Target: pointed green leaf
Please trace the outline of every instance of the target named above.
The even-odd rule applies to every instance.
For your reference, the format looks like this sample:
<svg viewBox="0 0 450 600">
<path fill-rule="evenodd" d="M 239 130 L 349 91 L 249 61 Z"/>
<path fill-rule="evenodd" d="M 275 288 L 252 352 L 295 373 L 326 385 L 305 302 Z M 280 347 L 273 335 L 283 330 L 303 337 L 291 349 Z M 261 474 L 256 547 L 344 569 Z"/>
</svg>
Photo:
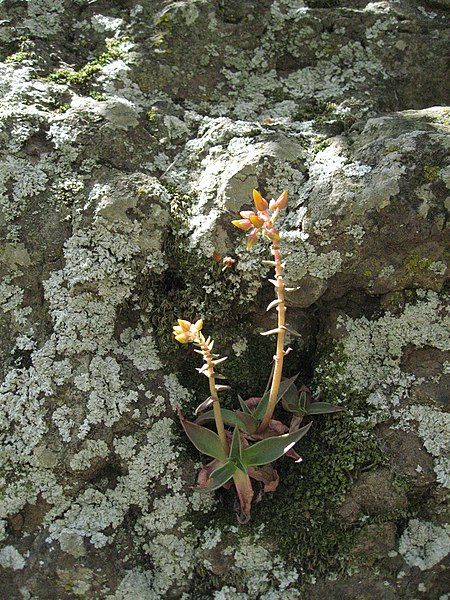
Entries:
<svg viewBox="0 0 450 600">
<path fill-rule="evenodd" d="M 328 403 L 324 402 L 314 402 L 309 405 L 306 410 L 307 414 L 311 415 L 320 414 L 327 414 L 339 412 L 346 410 L 342 407 L 338 406 Z"/>
<path fill-rule="evenodd" d="M 197 424 L 188 421 L 183 418 L 181 421 L 186 434 L 197 449 L 204 454 L 222 461 L 225 461 L 227 458 L 221 444 L 219 436 L 214 432 Z"/>
<path fill-rule="evenodd" d="M 288 410 L 299 410 L 300 406 L 299 405 L 299 396 L 297 388 L 293 383 L 285 392 L 283 395 L 283 400 L 284 404 L 288 407 Z"/>
<path fill-rule="evenodd" d="M 233 411 L 226 409 L 221 409 L 222 417 L 225 424 L 232 426 L 238 427 L 242 430 L 248 433 L 254 433 L 258 427 L 258 423 L 253 417 L 253 416 L 240 411 Z M 206 411 L 197 418 L 196 423 L 200 424 L 214 420 L 214 411 Z"/>
<path fill-rule="evenodd" d="M 212 491 L 219 488 L 229 481 L 233 476 L 237 470 L 237 468 L 231 461 L 227 461 L 225 464 L 219 467 L 212 472 L 205 485 L 195 489 L 197 489 L 200 491 Z"/>
<path fill-rule="evenodd" d="M 277 402 L 288 392 L 293 385 L 296 380 L 298 376 L 298 374 L 297 374 L 291 378 L 283 380 L 280 384 L 279 389 L 277 400 Z"/>
<path fill-rule="evenodd" d="M 294 432 L 264 439 L 243 450 L 242 454 L 244 463 L 248 466 L 253 466 L 264 465 L 272 462 L 284 455 L 287 452 L 306 434 L 311 426 L 311 422 L 309 424 Z"/>
<path fill-rule="evenodd" d="M 253 412 L 253 416 L 259 421 L 263 419 L 268 403 L 270 395 L 270 390 L 266 390 L 266 391 L 257 406 Z M 294 383 L 298 376 L 298 374 L 291 378 L 283 381 L 280 384 L 279 390 L 277 398 L 277 403 L 288 391 Z"/>
<path fill-rule="evenodd" d="M 235 460 L 240 459 L 241 455 L 241 440 L 238 427 L 235 427 L 233 434 L 231 446 L 230 451 L 230 456 L 229 454 L 230 459 Z"/>
<path fill-rule="evenodd" d="M 240 395 L 238 395 L 238 399 L 243 412 L 250 415 L 252 414 L 251 411 L 245 402 Z"/>
<path fill-rule="evenodd" d="M 233 461 L 239 470 L 246 474 L 247 474 L 247 469 L 241 459 L 236 459 Z"/>
<path fill-rule="evenodd" d="M 299 332 L 295 330 L 288 325 L 286 323 L 285 328 L 287 332 L 288 332 L 295 337 L 297 337 L 301 338 L 302 336 Z"/>
<path fill-rule="evenodd" d="M 259 421 L 261 421 L 262 420 L 266 410 L 268 403 L 270 394 L 270 390 L 267 390 L 256 407 L 253 412 L 253 416 Z"/>
<path fill-rule="evenodd" d="M 275 368 L 275 364 L 273 361 L 272 365 L 271 372 L 268 379 L 265 390 L 264 389 L 264 394 L 269 391 L 271 384 Z"/>
<path fill-rule="evenodd" d="M 306 411 L 309 404 L 309 396 L 306 390 L 301 390 L 300 393 L 299 400 L 299 404 L 302 409 Z"/>
</svg>

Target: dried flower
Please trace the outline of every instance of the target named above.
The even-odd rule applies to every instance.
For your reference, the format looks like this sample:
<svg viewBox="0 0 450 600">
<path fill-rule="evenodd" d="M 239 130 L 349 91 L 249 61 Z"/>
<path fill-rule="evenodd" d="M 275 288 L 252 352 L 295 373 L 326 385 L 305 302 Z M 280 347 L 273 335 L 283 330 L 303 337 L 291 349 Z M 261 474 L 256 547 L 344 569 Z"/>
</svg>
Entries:
<svg viewBox="0 0 450 600">
<path fill-rule="evenodd" d="M 236 260 L 229 256 L 227 256 L 222 259 L 223 268 L 222 266 L 222 272 L 226 270 L 227 268 L 231 268 L 235 264 Z"/>
</svg>

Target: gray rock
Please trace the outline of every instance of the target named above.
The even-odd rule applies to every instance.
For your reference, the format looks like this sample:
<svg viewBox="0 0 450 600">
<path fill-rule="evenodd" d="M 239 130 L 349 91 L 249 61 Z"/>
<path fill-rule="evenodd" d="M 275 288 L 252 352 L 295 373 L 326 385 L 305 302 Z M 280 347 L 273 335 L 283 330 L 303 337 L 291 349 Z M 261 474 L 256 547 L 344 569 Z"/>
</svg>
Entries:
<svg viewBox="0 0 450 600">
<path fill-rule="evenodd" d="M 449 186 L 448 149 L 449 110 L 446 103 L 447 2 L 363 2 L 358 0 L 114 2 L 32 0 L 26 3 L 3 2 L 0 23 L 0 547 L 0 597 L 74 599 L 243 598 L 396 598 L 443 595 L 443 546 L 429 548 L 422 533 L 438 531 L 445 542 L 448 415 L 442 410 L 448 394 L 448 336 L 444 290 L 447 272 L 445 228 Z M 303 461 L 294 471 L 283 465 L 289 486 L 255 506 L 253 525 L 239 530 L 232 523 L 232 491 L 203 496 L 193 489 L 199 456 L 187 446 L 174 412 L 178 404 L 189 415 L 207 391 L 192 374 L 194 361 L 173 347 L 169 332 L 176 317 L 207 317 L 207 325 L 230 356 L 228 377 L 254 395 L 256 382 L 269 375 L 272 350 L 256 333 L 272 322 L 264 310 L 272 291 L 262 282 L 262 246 L 249 256 L 230 220 L 249 203 L 254 186 L 269 196 L 289 190 L 289 211 L 281 223 L 287 274 L 296 291 L 290 298 L 289 321 L 303 336 L 294 346 L 289 368 L 321 384 L 321 394 L 347 408 L 345 415 L 317 419 Z M 339 454 L 325 475 L 315 463 L 328 452 Z M 221 272 L 218 255 L 235 257 L 234 268 Z M 274 507 L 282 496 L 282 520 Z M 343 575 L 347 566 L 361 573 Z M 291 509 L 289 498 L 301 498 Z"/>
</svg>

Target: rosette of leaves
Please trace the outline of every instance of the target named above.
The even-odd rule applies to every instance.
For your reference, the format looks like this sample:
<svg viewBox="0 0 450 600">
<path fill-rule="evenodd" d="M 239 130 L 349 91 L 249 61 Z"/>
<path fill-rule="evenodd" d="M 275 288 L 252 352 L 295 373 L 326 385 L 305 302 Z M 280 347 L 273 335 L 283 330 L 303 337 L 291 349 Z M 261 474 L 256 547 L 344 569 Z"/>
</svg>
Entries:
<svg viewBox="0 0 450 600">
<path fill-rule="evenodd" d="M 296 417 L 300 417 L 302 418 L 307 415 L 315 415 L 336 413 L 345 410 L 343 407 L 335 405 L 325 402 L 321 402 L 313 399 L 311 391 L 307 386 L 301 386 L 299 389 L 294 383 L 284 392 L 282 399 L 282 405 L 285 410 L 292 413 Z"/>
<path fill-rule="evenodd" d="M 200 490 L 212 491 L 224 486 L 235 484 L 240 504 L 240 512 L 237 519 L 242 523 L 246 523 L 250 518 L 251 504 L 254 493 L 250 478 L 263 482 L 265 491 L 274 491 L 278 484 L 278 476 L 270 464 L 289 452 L 293 447 L 309 430 L 311 423 L 293 432 L 268 437 L 250 445 L 238 426 L 234 427 L 228 454 L 225 453 L 219 437 L 215 432 L 198 424 L 186 420 L 180 411 L 180 419 L 184 430 L 189 439 L 199 451 L 214 459 L 214 460 L 201 470 L 198 480 Z"/>
</svg>

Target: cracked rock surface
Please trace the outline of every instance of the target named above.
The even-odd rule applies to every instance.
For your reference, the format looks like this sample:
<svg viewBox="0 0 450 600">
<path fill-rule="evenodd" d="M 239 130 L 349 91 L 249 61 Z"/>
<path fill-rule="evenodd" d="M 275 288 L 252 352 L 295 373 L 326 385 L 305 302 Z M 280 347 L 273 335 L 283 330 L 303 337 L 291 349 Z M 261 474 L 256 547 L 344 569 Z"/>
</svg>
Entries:
<svg viewBox="0 0 450 600">
<path fill-rule="evenodd" d="M 449 6 L 447 0 L 96 0 L 0 0 L 0 597 L 15 600 L 289 599 L 447 599 L 450 534 L 448 520 L 450 422 L 448 414 L 449 358 L 446 227 L 450 184 L 447 64 Z M 288 282 L 298 288 L 290 298 L 289 322 L 302 336 L 292 339 L 286 374 L 297 374 L 325 400 L 345 407 L 347 411 L 318 419 L 298 447 L 304 462 L 279 461 L 280 487 L 255 505 L 250 525 L 237 526 L 232 490 L 203 495 L 193 489 L 201 457 L 185 440 L 175 413 L 178 404 L 188 416 L 207 393 L 195 372 L 196 358 L 174 346 L 170 332 L 175 318 L 203 318 L 221 351 L 231 357 L 222 370 L 234 388 L 226 400 L 231 407 L 236 395 L 260 396 L 270 371 L 273 348 L 258 332 L 274 323 L 264 310 L 273 292 L 265 281 L 267 252 L 262 245 L 250 253 L 229 220 L 248 203 L 254 187 L 270 197 L 287 188 L 290 206 L 281 224 Z M 217 256 L 235 258 L 235 266 L 223 272 Z"/>
</svg>

